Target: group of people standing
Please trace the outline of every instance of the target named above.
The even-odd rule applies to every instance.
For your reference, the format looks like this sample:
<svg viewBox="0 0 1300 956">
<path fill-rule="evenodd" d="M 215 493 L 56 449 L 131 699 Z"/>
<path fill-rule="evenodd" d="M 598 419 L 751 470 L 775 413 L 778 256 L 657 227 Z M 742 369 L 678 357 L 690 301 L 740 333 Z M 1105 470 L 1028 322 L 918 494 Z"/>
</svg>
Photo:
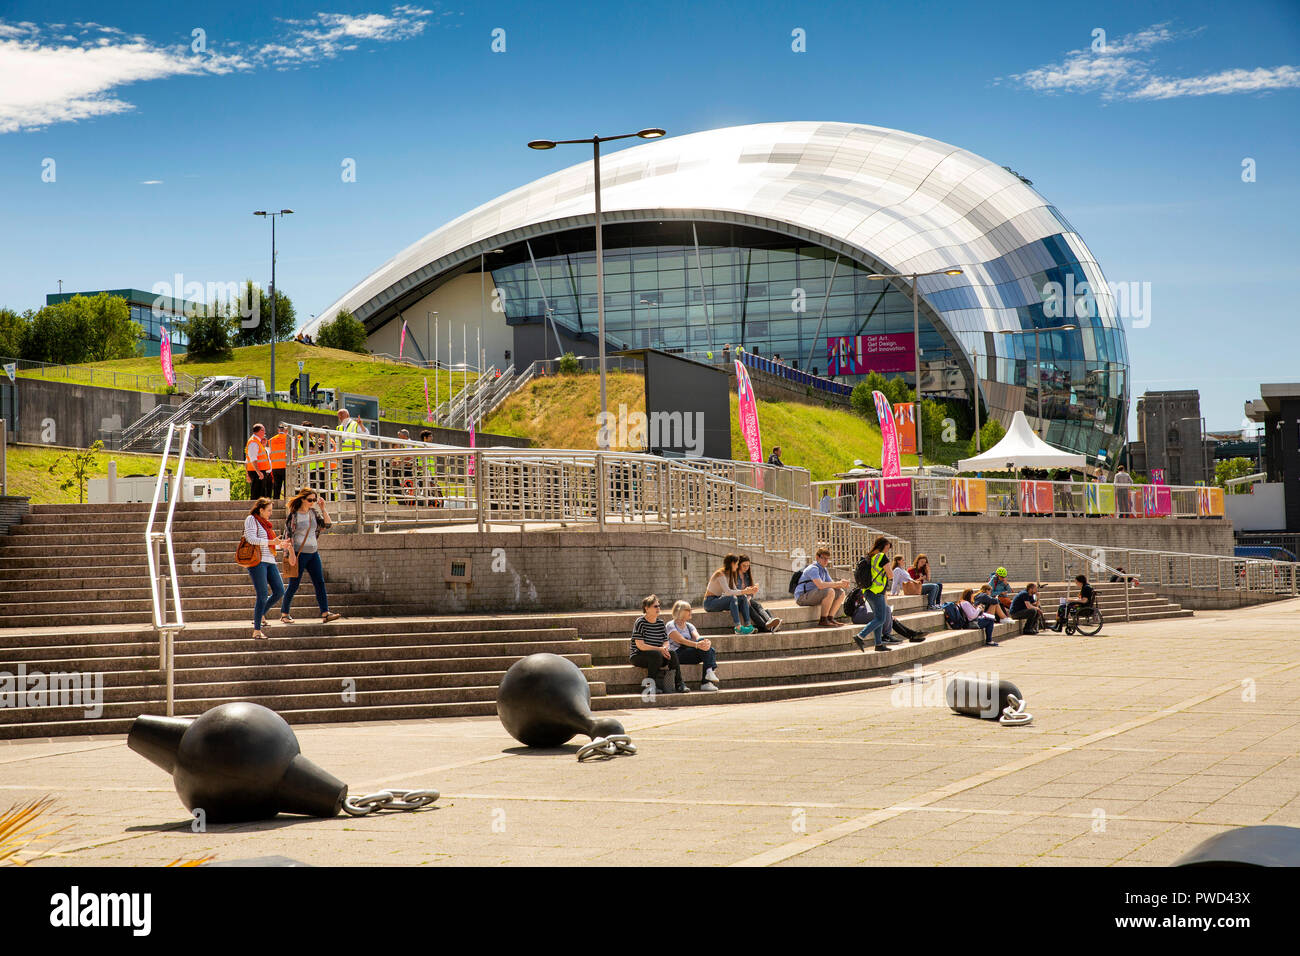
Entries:
<svg viewBox="0 0 1300 956">
<path fill-rule="evenodd" d="M 265 640 L 265 613 L 282 597 L 280 624 L 296 624 L 290 613 L 291 604 L 304 574 L 311 577 L 317 603 L 324 624 L 336 620 L 342 615 L 330 610 L 318 545 L 318 536 L 331 527 L 330 517 L 317 491 L 304 486 L 288 501 L 283 535 L 278 535 L 272 524 L 273 500 L 265 496 L 257 498 L 244 523 L 244 539 L 260 551 L 260 561 L 248 569 L 256 594 L 253 618 L 253 639 Z M 286 590 L 279 568 L 277 552 L 284 552 L 289 585 Z"/>
</svg>

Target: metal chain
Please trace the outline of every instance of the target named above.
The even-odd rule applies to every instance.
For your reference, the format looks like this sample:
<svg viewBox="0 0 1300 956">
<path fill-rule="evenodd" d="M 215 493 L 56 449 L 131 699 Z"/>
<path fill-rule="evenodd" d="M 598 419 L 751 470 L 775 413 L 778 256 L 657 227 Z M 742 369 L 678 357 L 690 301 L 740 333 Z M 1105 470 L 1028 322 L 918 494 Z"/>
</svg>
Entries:
<svg viewBox="0 0 1300 956">
<path fill-rule="evenodd" d="M 1027 725 L 1032 722 L 1033 716 L 1025 711 L 1026 705 L 1025 701 L 1012 694 L 1007 694 L 1008 706 L 1004 708 L 999 720 L 1000 724 L 1010 726 L 1020 726 Z"/>
<path fill-rule="evenodd" d="M 619 755 L 635 755 L 637 751 L 636 745 L 631 742 L 629 734 L 615 734 L 607 737 L 596 737 L 578 750 L 577 755 L 578 762 L 597 756 L 606 759 Z"/>
<path fill-rule="evenodd" d="M 381 810 L 390 810 L 411 811 L 420 809 L 435 802 L 439 796 L 439 791 L 431 789 L 389 789 L 358 797 L 346 797 L 343 804 L 343 810 L 353 816 L 365 816 Z"/>
</svg>

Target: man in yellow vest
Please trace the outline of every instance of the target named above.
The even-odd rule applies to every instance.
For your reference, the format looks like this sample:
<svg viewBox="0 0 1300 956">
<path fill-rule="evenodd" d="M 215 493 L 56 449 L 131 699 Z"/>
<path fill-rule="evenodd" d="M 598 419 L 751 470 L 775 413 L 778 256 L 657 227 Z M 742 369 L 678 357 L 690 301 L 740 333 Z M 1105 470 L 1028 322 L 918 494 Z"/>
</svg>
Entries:
<svg viewBox="0 0 1300 956">
<path fill-rule="evenodd" d="M 245 447 L 245 463 L 251 501 L 269 495 L 272 483 L 271 468 L 269 453 L 264 443 L 265 437 L 265 428 L 261 423 L 255 424 Z"/>
<path fill-rule="evenodd" d="M 267 444 L 272 480 L 272 489 L 269 497 L 278 500 L 282 498 L 284 488 L 287 464 L 287 425 L 282 423 L 278 427 L 277 435 L 271 437 Z"/>
<path fill-rule="evenodd" d="M 350 417 L 350 412 L 346 409 L 339 409 L 337 430 L 346 433 L 349 437 L 339 439 L 339 451 L 347 456 L 360 450 L 362 444 L 359 438 L 351 437 L 366 433 L 360 423 Z M 339 475 L 339 499 L 343 500 L 350 494 L 355 494 L 354 471 L 354 460 L 345 457 L 340 460 Z"/>
</svg>

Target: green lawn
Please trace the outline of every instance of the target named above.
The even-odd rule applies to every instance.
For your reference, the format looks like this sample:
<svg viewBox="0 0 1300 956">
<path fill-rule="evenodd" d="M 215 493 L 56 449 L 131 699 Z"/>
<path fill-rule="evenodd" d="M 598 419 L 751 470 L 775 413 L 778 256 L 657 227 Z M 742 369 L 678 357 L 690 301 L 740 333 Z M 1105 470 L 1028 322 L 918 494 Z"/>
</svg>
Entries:
<svg viewBox="0 0 1300 956">
<path fill-rule="evenodd" d="M 276 386 L 284 392 L 298 375 L 297 361 L 302 360 L 312 382 L 357 394 L 376 396 L 382 409 L 408 409 L 417 413 L 416 420 L 424 420 L 424 379 L 428 379 L 431 405 L 436 405 L 447 399 L 452 389 L 451 372 L 439 371 L 436 393 L 434 375 L 431 371 L 385 360 L 376 360 L 350 352 L 286 342 L 276 344 Z M 188 361 L 184 355 L 176 356 L 175 371 L 199 378 L 215 375 L 251 376 L 261 378 L 270 388 L 270 345 L 235 348 L 233 357 L 225 361 Z M 84 367 L 94 370 L 93 385 L 113 387 L 112 372 L 151 375 L 161 374 L 158 357 L 141 357 L 90 364 Z M 119 380 L 116 387 L 135 390 L 134 380 Z M 463 375 L 454 372 L 454 392 L 462 388 Z M 23 377 L 41 377 L 37 372 L 20 372 Z M 477 377 L 471 372 L 467 379 L 471 385 Z"/>
<path fill-rule="evenodd" d="M 70 450 L 29 445 L 13 445 L 8 448 L 7 457 L 8 493 L 12 495 L 30 497 L 33 504 L 74 503 L 78 501 L 78 491 L 75 486 L 66 491 L 59 486 L 71 472 L 66 459 L 52 476 L 48 469 L 61 456 L 68 454 Z M 107 476 L 108 461 L 116 459 L 118 476 L 141 475 L 157 476 L 159 456 L 142 455 L 112 451 L 104 451 L 95 454 L 95 464 L 88 477 L 102 478 Z M 227 477 L 217 462 L 193 460 L 186 463 L 186 474 L 191 477 L 215 478 Z"/>
</svg>

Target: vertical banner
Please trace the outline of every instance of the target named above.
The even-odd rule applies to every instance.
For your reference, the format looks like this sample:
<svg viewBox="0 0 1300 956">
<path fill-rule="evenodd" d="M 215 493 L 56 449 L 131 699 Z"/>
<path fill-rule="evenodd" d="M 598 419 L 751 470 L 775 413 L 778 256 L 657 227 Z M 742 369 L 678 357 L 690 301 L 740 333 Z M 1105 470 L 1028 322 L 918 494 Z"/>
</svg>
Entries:
<svg viewBox="0 0 1300 956">
<path fill-rule="evenodd" d="M 472 418 L 469 423 L 468 435 L 469 437 L 469 447 L 473 450 L 476 446 L 475 426 Z M 475 460 L 473 455 L 468 456 L 468 464 L 467 473 L 469 477 L 475 477 Z"/>
<path fill-rule="evenodd" d="M 166 326 L 160 323 L 160 361 L 163 374 L 169 386 L 175 386 L 176 381 L 172 359 L 170 339 L 170 333 Z"/>
<path fill-rule="evenodd" d="M 403 321 L 399 342 L 399 353 L 398 358 L 401 359 L 403 355 L 405 339 L 407 334 L 407 324 L 405 318 Z"/>
<path fill-rule="evenodd" d="M 895 421 L 887 398 L 881 391 L 872 391 L 882 437 L 882 472 L 885 477 L 901 477 L 900 451 Z"/>
<path fill-rule="evenodd" d="M 901 454 L 916 454 L 916 428 L 915 413 L 916 407 L 913 402 L 897 404 L 893 409 Z"/>
<path fill-rule="evenodd" d="M 1172 512 L 1172 495 L 1171 490 L 1168 486 L 1147 484 L 1141 486 L 1142 506 L 1142 514 L 1146 517 L 1169 517 Z"/>
<path fill-rule="evenodd" d="M 751 382 L 744 364 L 736 359 L 735 364 L 737 380 L 739 425 L 749 453 L 750 461 L 756 464 L 762 464 L 764 460 L 762 453 L 761 437 L 756 404 Z"/>
<path fill-rule="evenodd" d="M 972 478 L 954 478 L 949 480 L 950 511 L 954 514 L 983 513 L 987 510 L 987 493 L 985 480 Z"/>
<path fill-rule="evenodd" d="M 1165 468 L 1154 468 L 1150 470 L 1150 474 L 1152 482 L 1157 485 L 1165 485 Z"/>
</svg>

